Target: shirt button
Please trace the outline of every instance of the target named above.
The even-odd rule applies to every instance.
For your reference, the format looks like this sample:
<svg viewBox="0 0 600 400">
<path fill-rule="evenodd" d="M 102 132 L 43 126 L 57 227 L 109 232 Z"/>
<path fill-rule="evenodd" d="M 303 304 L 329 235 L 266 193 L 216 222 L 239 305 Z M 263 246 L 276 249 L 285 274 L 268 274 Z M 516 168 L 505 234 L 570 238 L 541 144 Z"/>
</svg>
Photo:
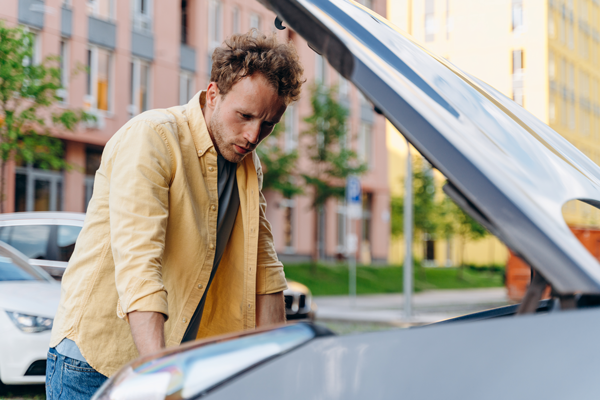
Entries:
<svg viewBox="0 0 600 400">
<path fill-rule="evenodd" d="M 211 250 L 214 249 L 214 245 L 211 243 L 210 242 L 209 247 Z"/>
<path fill-rule="evenodd" d="M 203 285 L 202 284 L 198 284 L 198 289 L 202 289 Z"/>
<path fill-rule="evenodd" d="M 211 208 L 212 211 L 215 211 L 216 210 L 216 206 L 214 205 L 212 205 Z"/>
<path fill-rule="evenodd" d="M 248 304 L 248 308 L 251 308 L 251 304 Z"/>
<path fill-rule="evenodd" d="M 212 172 L 214 171 L 214 168 L 213 167 L 209 167 L 209 171 Z"/>
<path fill-rule="evenodd" d="M 184 322 L 182 323 L 187 323 L 187 319 L 185 318 L 184 317 L 182 321 Z"/>
</svg>

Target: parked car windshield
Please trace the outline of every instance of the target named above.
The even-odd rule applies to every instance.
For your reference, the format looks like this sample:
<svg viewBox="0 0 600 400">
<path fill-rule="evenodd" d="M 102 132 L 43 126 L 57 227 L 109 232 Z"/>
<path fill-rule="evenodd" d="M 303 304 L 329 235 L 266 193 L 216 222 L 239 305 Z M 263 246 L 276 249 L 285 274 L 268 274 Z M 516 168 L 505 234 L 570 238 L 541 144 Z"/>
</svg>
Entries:
<svg viewBox="0 0 600 400">
<path fill-rule="evenodd" d="M 59 261 L 68 262 L 73 252 L 76 240 L 81 230 L 80 226 L 58 225 L 39 225 L 24 225 L 8 226 L 0 228 L 0 240 L 10 245 L 20 251 L 27 257 L 31 259 Z"/>
<path fill-rule="evenodd" d="M 46 280 L 41 275 L 37 274 L 33 268 L 26 269 L 19 266 L 15 263 L 8 257 L 0 256 L 0 282 L 5 281 L 29 281 Z"/>
</svg>

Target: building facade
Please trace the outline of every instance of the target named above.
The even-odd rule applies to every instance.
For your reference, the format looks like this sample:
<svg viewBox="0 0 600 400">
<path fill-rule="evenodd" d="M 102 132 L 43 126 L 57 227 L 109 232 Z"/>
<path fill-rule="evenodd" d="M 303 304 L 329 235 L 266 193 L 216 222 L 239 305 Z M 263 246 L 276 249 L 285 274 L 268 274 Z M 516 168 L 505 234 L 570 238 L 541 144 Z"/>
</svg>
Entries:
<svg viewBox="0 0 600 400">
<path fill-rule="evenodd" d="M 568 140 L 596 163 L 600 163 L 600 0 L 513 0 L 483 1 L 471 0 L 388 0 L 389 18 L 401 29 L 408 32 L 435 54 L 442 56 L 463 70 L 486 82 L 517 102 Z M 563 209 L 564 220 L 573 228 L 598 229 L 600 214 L 598 210 L 578 201 L 566 203 Z M 508 256 L 505 248 L 493 238 L 482 242 L 467 244 L 467 262 L 504 262 Z M 390 126 L 387 132 L 391 163 L 394 154 L 403 154 L 394 136 L 399 134 Z M 396 179 L 390 174 L 390 187 L 393 192 L 402 192 Z M 393 246 L 402 246 L 398 240 L 393 240 L 390 254 L 399 253 Z M 438 243 L 442 247 L 448 244 Z"/>
<path fill-rule="evenodd" d="M 76 133 L 56 132 L 64 144 L 66 160 L 75 167 L 67 171 L 38 170 L 35 165 L 9 165 L 7 169 L 5 207 L 6 211 L 67 211 L 84 212 L 93 191 L 94 174 L 99 165 L 103 147 L 113 134 L 132 117 L 148 109 L 163 108 L 186 103 L 197 91 L 207 87 L 210 77 L 212 51 L 228 36 L 255 28 L 265 33 L 274 32 L 274 15 L 256 1 L 228 0 L 179 0 L 175 2 L 160 0 L 5 0 L 0 11 L 0 18 L 10 25 L 23 25 L 35 34 L 36 63 L 50 55 L 60 55 L 64 90 L 60 92 L 64 106 L 85 109 L 97 116 L 97 121 L 81 128 Z M 369 165 L 369 170 L 363 178 L 365 194 L 363 220 L 358 222 L 360 256 L 365 260 L 386 260 L 388 252 L 389 206 L 385 121 L 350 83 L 343 79 L 292 30 L 277 31 L 279 39 L 294 41 L 304 66 L 307 80 L 301 100 L 289 108 L 285 116 L 285 135 L 281 139 L 287 149 L 300 149 L 299 169 L 306 167 L 308 160 L 302 156 L 304 118 L 311 113 L 309 86 L 315 82 L 337 87 L 339 97 L 350 111 L 348 126 L 350 144 Z M 284 259 L 308 259 L 315 251 L 313 211 L 307 195 L 284 200 L 279 194 L 266 192 L 269 208 L 267 214 L 273 226 L 277 250 Z M 346 242 L 343 202 L 331 201 L 327 204 L 322 244 L 324 257 L 333 259 L 337 254 L 344 253 Z M 363 0 L 364 5 L 385 16 L 387 4 L 385 0 Z"/>
</svg>

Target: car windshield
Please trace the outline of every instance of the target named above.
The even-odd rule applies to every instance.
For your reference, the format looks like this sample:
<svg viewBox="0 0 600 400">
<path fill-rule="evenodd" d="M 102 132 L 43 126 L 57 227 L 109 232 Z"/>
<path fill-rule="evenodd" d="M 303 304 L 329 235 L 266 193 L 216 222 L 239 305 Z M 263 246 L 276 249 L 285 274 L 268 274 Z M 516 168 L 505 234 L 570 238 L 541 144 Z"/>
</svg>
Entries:
<svg viewBox="0 0 600 400">
<path fill-rule="evenodd" d="M 81 230 L 80 226 L 60 225 L 51 225 L 34 224 L 30 225 L 24 225 L 8 226 L 0 228 L 0 240 L 10 245 L 31 259 L 68 262 L 73 252 L 76 240 Z"/>
<path fill-rule="evenodd" d="M 16 263 L 9 257 L 0 256 L 0 282 L 9 281 L 31 281 L 46 280 L 42 276 L 37 273 L 33 268 L 25 268 L 20 266 Z"/>
</svg>

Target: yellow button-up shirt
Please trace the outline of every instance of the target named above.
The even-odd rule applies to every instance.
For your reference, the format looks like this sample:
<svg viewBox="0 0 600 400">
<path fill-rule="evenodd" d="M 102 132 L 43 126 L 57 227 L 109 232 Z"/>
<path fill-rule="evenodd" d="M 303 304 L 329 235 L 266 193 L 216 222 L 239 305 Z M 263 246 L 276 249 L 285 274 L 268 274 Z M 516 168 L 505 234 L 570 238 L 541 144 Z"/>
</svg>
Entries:
<svg viewBox="0 0 600 400">
<path fill-rule="evenodd" d="M 146 112 L 132 119 L 111 138 L 104 149 L 85 223 L 62 281 L 61 301 L 54 323 L 50 347 L 55 347 L 64 337 L 75 341 L 88 363 L 100 373 L 110 376 L 139 355 L 132 338 L 127 316 L 132 310 L 162 312 L 167 318 L 165 325 L 166 346 L 178 346 L 206 288 L 213 266 L 217 235 L 218 197 L 217 156 L 200 107 L 205 95 L 201 91 L 185 106 Z M 237 165 L 236 175 L 240 199 L 240 206 L 230 238 L 207 296 L 198 338 L 255 328 L 255 295 L 279 292 L 287 288 L 282 265 L 276 256 L 270 225 L 265 216 L 266 202 L 262 194 L 262 173 L 259 159 L 254 152 Z"/>
</svg>

